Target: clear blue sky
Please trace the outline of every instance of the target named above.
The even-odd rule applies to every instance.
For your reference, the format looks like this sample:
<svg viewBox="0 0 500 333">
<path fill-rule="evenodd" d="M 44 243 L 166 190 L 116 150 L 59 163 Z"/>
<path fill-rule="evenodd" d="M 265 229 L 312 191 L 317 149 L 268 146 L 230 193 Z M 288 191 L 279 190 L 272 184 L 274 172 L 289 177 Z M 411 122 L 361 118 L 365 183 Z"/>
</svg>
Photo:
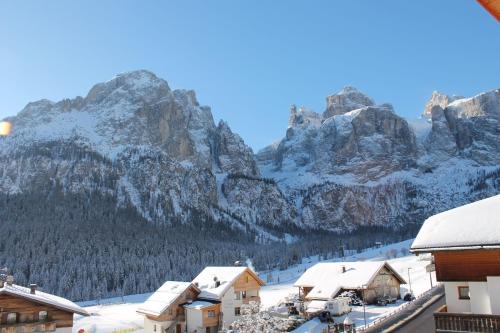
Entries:
<svg viewBox="0 0 500 333">
<path fill-rule="evenodd" d="M 216 120 L 222 118 L 256 150 L 283 136 L 286 128 L 290 104 L 304 105 L 322 113 L 326 96 L 348 85 L 356 86 L 380 102 L 391 102 L 399 115 L 416 118 L 433 90 L 454 94 L 469 95 L 500 87 L 500 25 L 473 0 L 411 0 L 373 1 L 335 0 L 313 1 L 270 0 L 252 1 L 235 0 L 193 1 L 18 1 L 0 2 L 0 117 L 16 114 L 27 102 L 45 98 L 54 100 L 86 94 L 93 84 L 112 78 L 117 73 L 138 69 L 149 69 L 168 81 L 172 88 L 196 89 L 200 103 L 211 106 Z"/>
</svg>

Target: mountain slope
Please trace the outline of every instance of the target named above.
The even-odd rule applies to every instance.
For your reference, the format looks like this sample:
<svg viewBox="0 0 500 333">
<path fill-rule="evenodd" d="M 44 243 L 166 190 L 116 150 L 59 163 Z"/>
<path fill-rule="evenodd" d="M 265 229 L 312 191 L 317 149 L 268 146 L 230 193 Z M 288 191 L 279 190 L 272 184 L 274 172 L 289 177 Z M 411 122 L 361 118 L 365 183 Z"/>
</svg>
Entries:
<svg viewBox="0 0 500 333">
<path fill-rule="evenodd" d="M 376 105 L 372 99 L 352 87 L 347 87 L 338 93 L 328 97 L 325 113 L 319 114 L 302 108 L 298 110 L 292 105 L 286 136 L 278 142 L 260 151 L 256 156 L 262 175 L 276 180 L 283 192 L 293 199 L 298 213 L 296 221 L 300 226 L 339 231 L 353 230 L 362 225 L 375 225 L 400 227 L 410 223 L 419 223 L 431 214 L 500 192 L 500 181 L 498 174 L 500 167 L 500 90 L 495 90 L 469 98 L 450 97 L 437 93 L 433 94 L 424 111 L 424 118 L 416 126 L 397 115 L 390 104 Z M 472 184 L 482 183 L 481 187 Z"/>
</svg>

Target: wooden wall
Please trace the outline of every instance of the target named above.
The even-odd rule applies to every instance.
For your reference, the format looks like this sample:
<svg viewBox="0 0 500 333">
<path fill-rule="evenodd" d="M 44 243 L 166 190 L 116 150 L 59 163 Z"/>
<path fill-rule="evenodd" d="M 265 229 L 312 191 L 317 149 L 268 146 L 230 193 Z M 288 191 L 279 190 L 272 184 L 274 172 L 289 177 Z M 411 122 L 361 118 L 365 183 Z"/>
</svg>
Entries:
<svg viewBox="0 0 500 333">
<path fill-rule="evenodd" d="M 258 281 L 247 271 L 245 271 L 245 273 L 240 276 L 235 282 L 233 286 L 235 292 L 241 291 L 254 290 L 260 290 L 260 285 Z"/>
<path fill-rule="evenodd" d="M 436 267 L 436 277 L 438 281 L 486 281 L 486 276 L 500 276 L 500 249 L 496 249 L 486 250 L 441 251 L 433 253 Z"/>
<path fill-rule="evenodd" d="M 202 317 L 203 323 L 203 327 L 212 327 L 217 326 L 219 325 L 220 313 L 220 304 L 214 304 L 213 306 L 205 308 L 203 308 Z M 208 312 L 211 311 L 215 311 L 215 317 L 208 317 Z"/>
<path fill-rule="evenodd" d="M 73 327 L 73 313 L 65 311 L 49 306 L 38 303 L 19 297 L 4 294 L 0 296 L 0 319 L 2 324 L 6 324 L 7 316 L 8 313 L 18 313 L 18 323 L 21 316 L 26 318 L 26 322 L 34 322 L 38 321 L 38 313 L 41 311 L 47 311 L 48 315 L 47 321 L 55 321 L 57 328 L 66 327 Z"/>
</svg>

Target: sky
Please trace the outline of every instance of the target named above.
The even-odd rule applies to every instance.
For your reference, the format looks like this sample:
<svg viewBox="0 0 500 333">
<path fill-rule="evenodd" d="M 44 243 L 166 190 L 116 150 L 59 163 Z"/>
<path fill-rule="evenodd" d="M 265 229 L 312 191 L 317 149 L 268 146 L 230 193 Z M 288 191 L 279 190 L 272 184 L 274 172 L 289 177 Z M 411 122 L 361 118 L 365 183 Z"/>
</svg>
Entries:
<svg viewBox="0 0 500 333">
<path fill-rule="evenodd" d="M 72 1 L 19 1 L 1 0 L 0 5 L 0 118 L 17 114 L 28 102 L 46 98 L 54 101 L 86 95 L 93 84 L 111 79 L 116 74 L 138 69 L 148 69 L 167 81 L 171 88 L 195 89 L 200 104 L 211 106 L 215 120 L 223 119 L 256 151 L 284 136 L 291 103 L 323 113 L 325 98 L 347 85 L 354 86 L 374 98 L 377 103 L 392 103 L 397 113 L 410 119 L 418 117 L 431 93 L 436 90 L 451 94 L 470 96 L 500 87 L 500 25 L 474 0 L 421 0 L 417 1 L 381 0 L 301 0 L 228 0 L 130 1 L 126 0 Z"/>
</svg>

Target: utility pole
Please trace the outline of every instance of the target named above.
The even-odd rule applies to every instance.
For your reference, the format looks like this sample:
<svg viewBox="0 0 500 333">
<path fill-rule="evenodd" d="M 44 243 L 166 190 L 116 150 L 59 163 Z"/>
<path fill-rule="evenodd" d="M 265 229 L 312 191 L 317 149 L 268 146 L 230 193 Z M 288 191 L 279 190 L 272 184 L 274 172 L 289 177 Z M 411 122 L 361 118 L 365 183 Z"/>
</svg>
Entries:
<svg viewBox="0 0 500 333">
<path fill-rule="evenodd" d="M 362 286 L 363 290 L 362 288 L 363 304 L 363 308 L 364 324 L 364 328 L 366 329 L 367 324 L 366 320 L 366 316 L 365 299 L 365 290 L 367 286 L 365 285 Z"/>
<path fill-rule="evenodd" d="M 412 285 L 411 287 L 411 278 L 410 273 L 411 267 L 408 267 L 408 279 L 410 291 L 410 293 L 413 297 Z"/>
</svg>

